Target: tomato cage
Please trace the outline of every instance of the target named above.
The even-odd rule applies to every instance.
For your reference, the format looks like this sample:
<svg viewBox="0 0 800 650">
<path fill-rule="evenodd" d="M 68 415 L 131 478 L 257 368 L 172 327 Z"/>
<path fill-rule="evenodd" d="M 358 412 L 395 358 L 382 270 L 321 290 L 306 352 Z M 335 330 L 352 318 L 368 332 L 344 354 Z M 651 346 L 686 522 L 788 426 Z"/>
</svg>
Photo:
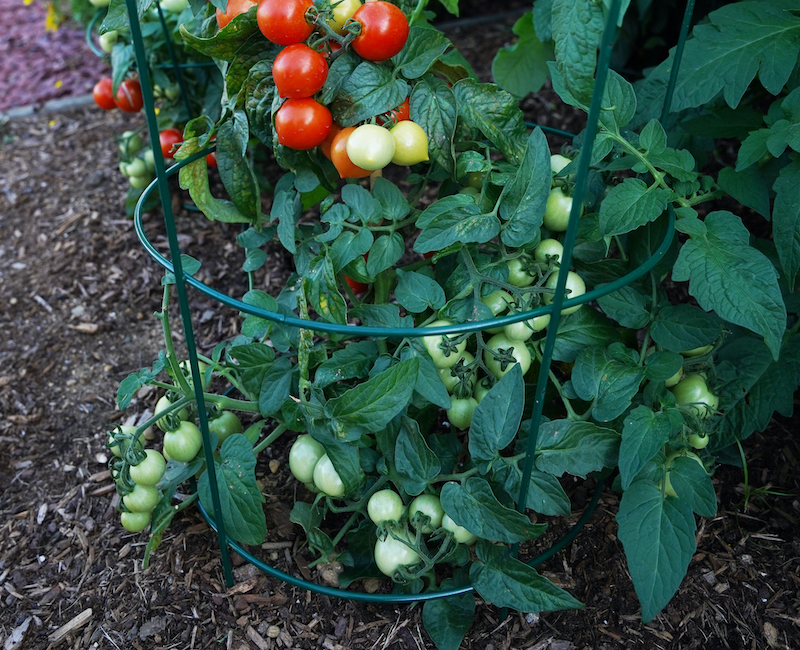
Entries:
<svg viewBox="0 0 800 650">
<path fill-rule="evenodd" d="M 633 271 L 613 282 L 594 289 L 576 298 L 566 298 L 566 283 L 577 235 L 580 207 L 587 189 L 589 172 L 619 14 L 621 0 L 611 1 L 599 52 L 594 89 L 578 164 L 573 204 L 564 240 L 564 249 L 552 304 L 488 320 L 425 328 L 401 328 L 347 325 L 305 319 L 263 309 L 228 296 L 185 272 L 172 209 L 168 179 L 186 165 L 213 151 L 214 147 L 198 152 L 167 169 L 158 142 L 158 131 L 151 83 L 135 0 L 126 0 L 150 137 L 155 158 L 156 178 L 144 191 L 135 209 L 134 222 L 137 236 L 149 255 L 167 271 L 174 274 L 183 330 L 186 342 L 206 463 L 209 470 L 209 484 L 214 512 L 222 512 L 206 411 L 188 292 L 190 288 L 230 308 L 280 324 L 312 331 L 319 335 L 345 335 L 349 337 L 379 337 L 394 338 L 467 333 L 524 321 L 547 314 L 551 317 L 543 349 L 541 363 L 536 383 L 518 504 L 518 510 L 524 511 L 529 483 L 534 464 L 539 427 L 542 422 L 545 396 L 562 309 L 590 302 L 626 286 L 649 272 L 663 259 L 675 237 L 675 216 L 670 206 L 667 212 L 663 239 L 650 257 Z M 217 535 L 226 585 L 231 588 L 234 582 L 228 549 L 233 550 L 266 574 L 292 585 L 329 596 L 380 603 L 416 602 L 452 596 L 474 590 L 472 586 L 413 594 L 374 594 L 332 587 L 305 580 L 266 564 L 234 540 L 227 532 L 222 517 L 213 517 L 199 505 L 202 515 Z M 142 221 L 144 203 L 154 191 L 160 194 L 165 226 L 169 243 L 169 259 L 157 251 L 145 232 Z M 597 486 L 581 517 L 559 541 L 528 563 L 533 566 L 546 561 L 569 544 L 589 519 L 599 500 L 604 484 L 604 477 L 598 477 Z M 687 4 L 675 59 L 679 63 L 695 3 L 691 0 Z M 663 106 L 662 122 L 669 111 L 679 66 L 675 64 L 672 70 Z"/>
</svg>

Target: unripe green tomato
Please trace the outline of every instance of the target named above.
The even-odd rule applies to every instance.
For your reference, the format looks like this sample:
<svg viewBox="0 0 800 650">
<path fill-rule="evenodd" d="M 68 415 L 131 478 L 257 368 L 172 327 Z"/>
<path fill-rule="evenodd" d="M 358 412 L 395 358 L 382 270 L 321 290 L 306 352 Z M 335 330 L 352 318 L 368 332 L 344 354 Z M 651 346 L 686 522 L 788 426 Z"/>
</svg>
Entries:
<svg viewBox="0 0 800 650">
<path fill-rule="evenodd" d="M 318 462 L 325 454 L 324 447 L 309 434 L 299 434 L 293 443 L 289 453 L 289 467 L 292 474 L 298 481 L 307 484 L 313 481 L 314 469 Z"/>
<path fill-rule="evenodd" d="M 714 348 L 713 344 L 709 344 L 704 346 L 681 352 L 682 356 L 689 358 L 706 355 L 711 352 Z"/>
<path fill-rule="evenodd" d="M 463 340 L 457 344 L 454 348 L 449 348 L 443 349 L 442 342 L 455 340 L 459 334 L 422 336 L 422 342 L 432 359 L 438 369 L 448 368 L 456 364 L 463 354 L 466 348 L 467 341 Z M 447 320 L 436 320 L 425 327 L 440 327 L 452 325 L 452 322 Z"/>
<path fill-rule="evenodd" d="M 510 304 L 514 301 L 513 296 L 509 293 L 503 290 L 498 289 L 487 295 L 481 298 L 481 302 L 491 309 L 493 315 L 497 316 L 505 312 Z M 485 331 L 491 334 L 496 334 L 503 331 L 503 326 L 487 328 Z"/>
<path fill-rule="evenodd" d="M 127 164 L 125 170 L 125 174 L 129 177 L 144 177 L 147 173 L 146 162 L 141 158 L 137 157 Z"/>
<path fill-rule="evenodd" d="M 116 30 L 110 30 L 102 34 L 98 37 L 99 45 L 102 50 L 107 53 L 111 53 L 114 45 L 117 41 L 120 33 Z"/>
<path fill-rule="evenodd" d="M 182 421 L 176 430 L 164 432 L 163 449 L 164 455 L 176 461 L 188 463 L 194 459 L 202 448 L 202 435 L 200 431 L 194 423 L 187 421 Z"/>
<path fill-rule="evenodd" d="M 153 174 L 155 169 L 154 156 L 152 149 L 148 149 L 143 152 L 142 157 L 145 163 L 148 173 Z"/>
<path fill-rule="evenodd" d="M 665 380 L 665 385 L 667 388 L 671 388 L 679 383 L 683 377 L 683 369 L 681 368 L 672 376 Z"/>
<path fill-rule="evenodd" d="M 460 382 L 458 377 L 452 374 L 453 369 L 458 362 L 456 362 L 453 366 L 439 369 L 439 375 L 447 391 L 452 394 L 456 387 Z M 464 365 L 468 365 L 475 361 L 475 357 L 469 352 L 465 351 L 461 356 L 464 361 Z M 469 380 L 470 388 L 474 387 L 475 381 L 475 373 L 473 372 L 469 374 Z"/>
<path fill-rule="evenodd" d="M 586 293 L 586 286 L 584 281 L 577 273 L 570 271 L 568 274 L 565 287 L 566 291 L 565 300 L 578 297 Z M 545 285 L 547 289 L 555 290 L 558 282 L 558 273 L 552 273 L 549 277 Z M 572 313 L 584 306 L 582 304 L 563 309 L 561 313 L 564 315 Z M 553 294 L 548 293 L 543 295 L 545 304 L 551 304 L 553 301 Z"/>
<path fill-rule="evenodd" d="M 184 359 L 179 362 L 179 367 L 183 375 L 186 379 L 190 387 L 193 387 L 191 368 L 190 360 Z M 204 392 L 206 391 L 208 382 L 206 376 L 206 372 L 209 366 L 205 362 L 198 360 L 198 368 L 201 380 L 201 385 Z"/>
<path fill-rule="evenodd" d="M 462 430 L 466 430 L 470 427 L 475 409 L 478 405 L 477 400 L 473 397 L 467 397 L 465 398 L 451 398 L 451 408 L 446 410 L 448 421 L 455 427 Z"/>
<path fill-rule="evenodd" d="M 162 411 L 170 407 L 172 403 L 166 394 L 160 397 L 155 406 L 155 414 L 159 414 Z M 168 418 L 165 416 L 156 421 L 156 426 L 162 431 L 166 432 L 168 429 Z M 180 420 L 187 420 L 189 416 L 188 410 L 184 407 L 177 411 L 172 411 L 170 415 L 176 414 Z"/>
<path fill-rule="evenodd" d="M 399 122 L 389 130 L 395 143 L 394 155 L 391 160 L 392 163 L 403 166 L 408 166 L 429 160 L 427 135 L 420 125 L 410 120 L 404 120 Z"/>
<path fill-rule="evenodd" d="M 690 374 L 685 377 L 676 385 L 670 389 L 676 400 L 676 404 L 687 406 L 690 412 L 700 418 L 704 419 L 712 416 L 719 406 L 719 398 L 710 391 L 704 378 L 698 374 Z"/>
<path fill-rule="evenodd" d="M 176 100 L 180 95 L 180 88 L 177 86 L 167 86 L 164 90 L 165 97 L 170 100 Z"/>
<path fill-rule="evenodd" d="M 367 513 L 372 522 L 377 526 L 386 521 L 398 521 L 402 516 L 404 509 L 404 505 L 401 498 L 397 493 L 390 489 L 384 489 L 373 494 L 370 498 L 367 505 Z"/>
<path fill-rule="evenodd" d="M 387 535 L 385 539 L 377 541 L 374 550 L 374 558 L 379 570 L 386 576 L 392 577 L 396 569 L 401 566 L 411 566 L 420 562 L 420 557 L 416 551 L 401 541 L 394 539 L 391 535 Z M 406 540 L 411 543 L 410 539 L 406 536 Z"/>
<path fill-rule="evenodd" d="M 678 496 L 671 483 L 669 469 L 674 459 L 679 456 L 691 458 L 697 462 L 705 470 L 705 466 L 701 458 L 696 454 L 687 450 L 682 450 L 671 453 L 667 457 L 665 463 L 667 470 L 665 477 L 664 493 L 668 496 L 676 497 Z M 660 480 L 657 487 L 661 488 L 661 482 Z"/>
<path fill-rule="evenodd" d="M 429 534 L 440 527 L 444 513 L 439 497 L 435 495 L 427 494 L 423 494 L 416 497 L 411 503 L 409 507 L 409 520 L 414 526 L 414 518 L 417 513 L 428 516 L 430 521 L 421 528 L 420 533 Z"/>
<path fill-rule="evenodd" d="M 146 457 L 139 464 L 130 466 L 130 477 L 137 485 L 146 486 L 155 486 L 161 479 L 164 474 L 166 467 L 166 462 L 162 454 L 153 448 L 145 450 Z"/>
<path fill-rule="evenodd" d="M 462 544 L 471 545 L 477 541 L 478 537 L 465 528 L 457 524 L 446 514 L 444 514 L 442 520 L 442 527 L 453 534 L 455 541 Z"/>
<path fill-rule="evenodd" d="M 709 435 L 705 433 L 701 434 L 693 433 L 689 435 L 688 440 L 689 444 L 694 448 L 699 450 L 703 449 L 708 446 L 710 439 Z"/>
<path fill-rule="evenodd" d="M 89 0 L 90 4 L 91 4 L 96 7 L 100 8 L 109 6 L 110 2 L 110 0 Z"/>
<path fill-rule="evenodd" d="M 571 163 L 570 159 L 560 154 L 553 154 L 550 158 L 550 162 L 551 170 L 553 174 L 557 174 L 561 172 L 561 170 Z"/>
<path fill-rule="evenodd" d="M 484 378 L 477 382 L 473 395 L 479 405 L 486 395 L 490 391 L 491 387 L 488 383 L 488 379 L 484 377 Z"/>
<path fill-rule="evenodd" d="M 322 493 L 334 498 L 339 498 L 345 495 L 345 486 L 335 469 L 332 462 L 326 453 L 324 454 L 317 463 L 314 468 L 313 475 L 313 481 Z"/>
<path fill-rule="evenodd" d="M 536 278 L 528 273 L 524 268 L 520 258 L 513 258 L 507 262 L 509 274 L 508 280 L 511 285 L 522 288 L 532 285 Z"/>
<path fill-rule="evenodd" d="M 512 340 L 523 342 L 528 340 L 535 332 L 539 332 L 545 329 L 549 323 L 551 317 L 548 313 L 527 320 L 506 325 L 503 329 L 503 334 Z"/>
<path fill-rule="evenodd" d="M 155 487 L 136 484 L 132 492 L 124 496 L 122 500 L 125 506 L 132 512 L 151 512 L 160 499 L 160 493 Z"/>
<path fill-rule="evenodd" d="M 124 528 L 130 532 L 135 533 L 141 532 L 149 525 L 151 518 L 151 513 L 149 512 L 123 512 L 120 516 L 121 523 Z"/>
<path fill-rule="evenodd" d="M 164 10 L 171 13 L 180 13 L 184 11 L 189 5 L 189 0 L 161 0 L 160 7 Z"/>
<path fill-rule="evenodd" d="M 534 259 L 539 262 L 548 262 L 548 257 L 552 258 L 556 258 L 559 262 L 563 256 L 563 245 L 556 239 L 549 238 L 541 241 L 534 249 Z"/>
<path fill-rule="evenodd" d="M 119 147 L 120 151 L 123 155 L 132 156 L 139 152 L 143 146 L 143 142 L 139 133 L 134 131 L 124 131 L 120 137 L 120 142 Z"/>
<path fill-rule="evenodd" d="M 543 219 L 543 225 L 549 230 L 553 232 L 563 232 L 567 230 L 568 223 L 573 201 L 572 197 L 566 196 L 560 187 L 555 187 L 551 191 L 547 201 L 545 213 Z"/>
<path fill-rule="evenodd" d="M 150 183 L 152 181 L 152 177 L 148 175 L 143 175 L 141 176 L 128 176 L 129 183 L 133 188 L 138 189 L 143 189 L 147 187 Z"/>
<path fill-rule="evenodd" d="M 478 190 L 482 189 L 484 180 L 486 175 L 484 172 L 468 172 L 462 180 L 462 185 L 473 188 Z"/>
<path fill-rule="evenodd" d="M 395 141 L 389 130 L 374 124 L 363 124 L 355 129 L 348 137 L 346 145 L 346 152 L 353 164 L 366 170 L 377 170 L 381 169 L 391 162 L 395 152 Z"/>
<path fill-rule="evenodd" d="M 227 438 L 236 433 L 241 433 L 243 429 L 240 419 L 233 411 L 223 411 L 216 417 L 208 421 L 209 432 L 217 435 L 219 444 L 222 444 Z"/>
<path fill-rule="evenodd" d="M 524 342 L 517 341 L 513 341 L 503 334 L 499 334 L 490 338 L 486 343 L 488 349 L 484 350 L 484 363 L 491 374 L 497 379 L 499 379 L 512 369 L 511 368 L 518 362 L 523 375 L 525 375 L 530 368 L 531 362 L 531 356 Z M 509 363 L 503 368 L 501 363 L 489 350 L 498 351 L 502 349 L 505 350 L 511 349 L 511 353 L 515 360 L 515 363 Z"/>
<path fill-rule="evenodd" d="M 113 436 L 109 433 L 107 440 L 107 445 L 114 456 L 121 457 L 121 452 L 120 445 L 114 443 Z M 120 428 L 123 432 L 133 435 L 138 427 L 130 425 L 121 425 Z M 138 438 L 139 443 L 144 447 L 147 432 L 152 430 L 149 428 L 141 432 Z M 127 444 L 122 445 L 123 450 L 127 448 Z"/>
</svg>

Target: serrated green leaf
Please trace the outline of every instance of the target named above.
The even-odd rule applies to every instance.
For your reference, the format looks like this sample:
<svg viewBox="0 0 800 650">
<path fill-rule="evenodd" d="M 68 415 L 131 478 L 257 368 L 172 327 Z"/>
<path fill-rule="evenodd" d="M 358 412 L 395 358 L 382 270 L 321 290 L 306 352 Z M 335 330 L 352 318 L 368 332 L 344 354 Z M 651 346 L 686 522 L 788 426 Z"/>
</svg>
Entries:
<svg viewBox="0 0 800 650">
<path fill-rule="evenodd" d="M 604 27 L 603 10 L 600 3 L 588 2 L 581 0 L 554 0 L 551 15 L 552 36 L 555 44 L 555 60 L 562 78 L 564 87 L 570 95 L 584 105 L 588 106 L 594 86 L 594 75 L 597 52 Z M 562 94 L 562 99 L 567 100 Z"/>
<path fill-rule="evenodd" d="M 525 498 L 525 507 L 546 516 L 565 516 L 570 514 L 570 500 L 557 478 L 551 474 L 533 468 L 528 485 Z M 521 488 L 522 472 L 515 461 L 505 458 L 501 458 L 500 463 L 493 466 L 496 478 L 501 482 L 506 492 L 518 503 Z"/>
<path fill-rule="evenodd" d="M 257 181 L 245 153 L 249 136 L 249 127 L 244 111 L 235 111 L 230 119 L 219 125 L 217 133 L 217 160 L 220 177 L 228 193 L 238 210 L 254 223 L 259 223 L 261 214 L 260 193 Z"/>
<path fill-rule="evenodd" d="M 473 563 L 470 569 L 470 579 L 475 589 L 484 599 L 498 607 L 508 607 L 523 612 L 531 613 L 581 608 L 583 605 L 567 592 L 540 575 L 535 569 L 511 556 L 507 549 L 497 547 L 480 541 L 478 547 L 479 561 Z"/>
<path fill-rule="evenodd" d="M 381 235 L 374 242 L 370 249 L 368 258 L 366 261 L 366 268 L 370 277 L 375 277 L 383 271 L 394 266 L 402 256 L 405 250 L 403 238 L 399 233 L 395 232 L 388 235 Z"/>
<path fill-rule="evenodd" d="M 752 168 L 742 172 L 738 172 L 731 168 L 726 167 L 720 170 L 718 177 L 718 183 L 721 189 L 729 194 L 736 200 L 759 213 L 763 217 L 770 219 L 770 203 L 769 188 L 763 176 L 758 168 Z"/>
<path fill-rule="evenodd" d="M 410 496 L 416 496 L 422 493 L 431 481 L 435 479 L 442 468 L 438 458 L 430 448 L 421 433 L 417 421 L 404 416 L 396 441 L 394 453 L 395 468 L 402 481 L 402 487 Z"/>
<path fill-rule="evenodd" d="M 398 281 L 395 290 L 395 296 L 398 302 L 408 311 L 414 313 L 420 313 L 430 308 L 435 311 L 443 307 L 446 301 L 444 290 L 435 280 L 422 273 L 397 269 L 397 275 Z"/>
<path fill-rule="evenodd" d="M 630 83 L 613 70 L 609 70 L 599 121 L 609 132 L 614 133 L 627 125 L 633 117 L 636 111 L 636 99 L 633 87 Z M 658 152 L 651 151 L 651 155 Z"/>
<path fill-rule="evenodd" d="M 627 178 L 621 183 L 613 187 L 601 204 L 599 216 L 599 223 L 600 231 L 603 236 L 611 236 L 627 233 L 657 219 L 666 209 L 669 200 L 672 193 L 654 184 L 649 186 L 637 178 Z"/>
<path fill-rule="evenodd" d="M 116 401 L 119 409 L 124 410 L 130 403 L 136 392 L 142 387 L 152 382 L 165 367 L 167 362 L 166 356 L 163 350 L 160 351 L 158 360 L 153 363 L 152 369 L 144 368 L 137 372 L 131 374 L 121 381 L 117 391 Z"/>
<path fill-rule="evenodd" d="M 265 367 L 261 379 L 261 384 L 258 396 L 259 411 L 263 417 L 270 417 L 279 411 L 287 399 L 289 399 L 292 382 L 298 372 L 287 357 L 280 357 L 273 363 Z"/>
<path fill-rule="evenodd" d="M 542 43 L 534 29 L 532 12 L 526 12 L 515 23 L 511 30 L 519 37 L 513 45 L 507 45 L 498 51 L 492 63 L 492 77 L 499 86 L 518 97 L 522 97 L 539 91 L 549 77 L 547 62 L 553 59 L 554 53 L 552 43 Z"/>
<path fill-rule="evenodd" d="M 454 157 L 453 142 L 457 120 L 456 101 L 454 93 L 447 83 L 432 74 L 428 73 L 422 77 L 415 83 L 410 96 L 410 113 L 411 119 L 420 125 L 428 136 L 429 146 L 429 152 L 432 158 L 446 170 L 452 172 L 454 165 Z"/>
<path fill-rule="evenodd" d="M 700 229 L 689 232 L 691 239 L 683 245 L 673 271 L 675 281 L 689 281 L 689 293 L 697 299 L 699 306 L 707 311 L 714 311 L 729 322 L 745 327 L 763 336 L 774 357 L 778 356 L 782 336 L 786 328 L 786 311 L 774 267 L 764 255 L 749 245 L 749 233 L 739 218 L 727 211 L 709 213 L 703 223 L 707 232 L 699 235 Z M 696 225 L 688 219 L 682 219 L 680 223 L 692 228 Z"/>
<path fill-rule="evenodd" d="M 469 592 L 444 598 L 440 598 L 424 601 L 422 618 L 425 629 L 439 650 L 458 650 L 464 638 L 474 619 L 475 607 L 475 596 Z M 456 586 L 452 580 L 446 579 L 441 584 L 441 589 L 448 589 Z"/>
<path fill-rule="evenodd" d="M 261 388 L 262 380 L 265 373 L 275 360 L 275 352 L 270 346 L 259 343 L 251 343 L 251 344 L 235 346 L 230 350 L 230 356 L 238 362 L 238 369 L 241 374 L 243 384 L 247 391 L 253 395 L 259 395 Z"/>
<path fill-rule="evenodd" d="M 668 418 L 660 413 L 654 413 L 649 407 L 639 406 L 626 416 L 623 427 L 619 453 L 619 470 L 623 490 L 627 489 L 642 469 L 663 447 L 668 440 L 671 432 L 671 428 Z"/>
<path fill-rule="evenodd" d="M 614 420 L 628 409 L 644 377 L 644 370 L 640 367 L 624 363 L 612 357 L 606 349 L 599 347 L 594 347 L 583 351 L 577 358 L 572 373 L 572 384 L 577 394 L 582 400 L 593 402 L 592 415 L 595 420 L 602 422 Z"/>
<path fill-rule="evenodd" d="M 627 285 L 611 293 L 598 298 L 598 303 L 602 310 L 611 318 L 623 326 L 632 329 L 639 329 L 645 326 L 650 320 L 650 313 L 648 307 L 649 300 L 632 285 Z M 602 284 L 596 288 L 602 288 Z"/>
<path fill-rule="evenodd" d="M 519 364 L 514 364 L 509 372 L 504 375 L 489 391 L 474 411 L 469 433 L 469 450 L 472 458 L 481 461 L 491 461 L 498 457 L 500 452 L 510 444 L 517 434 L 522 418 L 525 399 L 525 390 L 523 378 Z"/>
<path fill-rule="evenodd" d="M 588 422 L 572 422 L 568 420 L 555 420 L 540 425 L 537 443 L 537 456 L 535 466 L 542 471 L 558 476 L 567 473 L 578 476 L 584 476 L 593 471 L 598 471 L 604 467 L 613 467 L 617 465 L 620 440 L 620 434 L 612 429 L 603 428 Z"/>
<path fill-rule="evenodd" d="M 704 469 L 695 459 L 683 456 L 678 456 L 672 460 L 669 469 L 669 475 L 670 483 L 679 499 L 687 501 L 694 512 L 701 516 L 712 517 L 716 514 L 717 508 L 716 496 L 711 478 Z"/>
<path fill-rule="evenodd" d="M 712 343 L 718 339 L 721 333 L 721 327 L 719 321 L 711 315 L 694 305 L 668 305 L 659 311 L 651 327 L 651 336 L 654 342 L 663 348 L 672 352 L 679 352 L 694 349 Z"/>
<path fill-rule="evenodd" d="M 224 441 L 220 449 L 220 461 L 214 461 L 222 515 L 227 533 L 235 540 L 242 543 L 254 545 L 261 544 L 266 536 L 266 522 L 262 505 L 264 499 L 258 486 L 255 475 L 256 458 L 251 444 L 242 434 L 233 434 Z M 202 505 L 209 513 L 214 514 L 208 470 L 198 480 L 198 491 Z"/>
<path fill-rule="evenodd" d="M 409 94 L 409 87 L 405 80 L 394 78 L 391 68 L 365 60 L 355 68 L 342 84 L 338 94 L 330 107 L 335 121 L 342 126 L 354 126 L 377 115 L 387 112 L 401 104 Z"/>
<path fill-rule="evenodd" d="M 478 206 L 473 204 L 462 206 L 455 210 L 435 217 L 427 224 L 418 237 L 414 244 L 413 251 L 420 253 L 438 251 L 457 243 L 484 243 L 489 241 L 500 233 L 500 223 L 497 217 L 492 214 L 481 214 Z"/>
<path fill-rule="evenodd" d="M 314 385 L 323 388 L 338 382 L 356 378 L 362 379 L 368 376 L 369 371 L 378 355 L 378 349 L 376 343 L 370 340 L 353 342 L 334 351 L 330 358 L 320 364 L 317 369 L 314 378 Z"/>
<path fill-rule="evenodd" d="M 426 24 L 412 26 L 409 32 L 408 38 L 404 47 L 391 61 L 405 78 L 410 79 L 419 78 L 427 72 L 433 64 L 451 45 L 450 41 L 439 31 Z"/>
<path fill-rule="evenodd" d="M 303 278 L 303 283 L 309 303 L 321 318 L 327 322 L 345 324 L 347 319 L 347 306 L 339 290 L 332 261 L 329 256 L 317 256 L 311 263 Z"/>
<path fill-rule="evenodd" d="M 774 185 L 776 194 L 773 213 L 773 237 L 780 262 L 785 274 L 790 290 L 794 290 L 795 284 L 800 266 L 800 161 L 794 159 L 791 163 L 782 168 Z"/>
<path fill-rule="evenodd" d="M 616 519 L 618 524 L 618 536 L 623 545 L 629 569 L 637 595 L 642 606 L 642 618 L 645 623 L 653 619 L 674 595 L 686 573 L 688 565 L 696 548 L 694 533 L 696 526 L 691 507 L 687 501 L 671 497 L 663 498 L 660 490 L 653 482 L 642 480 L 633 483 L 623 494 Z"/>
<path fill-rule="evenodd" d="M 604 345 L 622 340 L 620 333 L 616 324 L 600 312 L 593 309 L 579 309 L 578 311 L 563 317 L 560 323 L 553 353 L 553 358 L 558 361 L 573 363 L 581 352 L 589 346 Z"/>
</svg>

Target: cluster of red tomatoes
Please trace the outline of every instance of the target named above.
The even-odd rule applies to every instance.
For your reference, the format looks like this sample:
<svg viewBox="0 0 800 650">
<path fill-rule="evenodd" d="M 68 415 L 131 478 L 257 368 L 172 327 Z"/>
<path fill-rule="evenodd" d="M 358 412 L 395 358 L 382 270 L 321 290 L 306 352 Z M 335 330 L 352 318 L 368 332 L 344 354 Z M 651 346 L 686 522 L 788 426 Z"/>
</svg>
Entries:
<svg viewBox="0 0 800 650">
<path fill-rule="evenodd" d="M 125 112 L 135 113 L 140 111 L 143 106 L 143 97 L 141 87 L 138 79 L 130 78 L 121 82 L 115 95 L 113 91 L 112 77 L 104 77 L 96 83 L 93 89 L 93 99 L 102 110 L 109 110 L 117 108 Z"/>
<path fill-rule="evenodd" d="M 269 41 L 284 47 L 275 58 L 272 71 L 276 89 L 283 102 L 274 117 L 275 130 L 280 144 L 296 150 L 307 150 L 318 146 L 333 163 L 342 178 L 362 178 L 390 163 L 409 165 L 428 160 L 428 141 L 424 129 L 410 120 L 408 99 L 376 123 L 342 128 L 334 123 L 329 109 L 313 97 L 324 87 L 328 74 L 328 50 L 337 51 L 345 42 L 363 59 L 370 61 L 384 61 L 398 54 L 404 47 L 409 35 L 408 19 L 397 6 L 382 0 L 372 0 L 363 4 L 358 0 L 343 0 L 335 4 L 324 28 L 329 35 L 322 52 L 305 44 L 318 27 L 320 17 L 311 0 L 262 0 L 259 4 L 249 0 L 230 0 L 225 13 L 217 12 L 218 24 L 223 28 L 236 15 L 247 11 L 257 4 L 256 16 L 259 29 Z"/>
</svg>

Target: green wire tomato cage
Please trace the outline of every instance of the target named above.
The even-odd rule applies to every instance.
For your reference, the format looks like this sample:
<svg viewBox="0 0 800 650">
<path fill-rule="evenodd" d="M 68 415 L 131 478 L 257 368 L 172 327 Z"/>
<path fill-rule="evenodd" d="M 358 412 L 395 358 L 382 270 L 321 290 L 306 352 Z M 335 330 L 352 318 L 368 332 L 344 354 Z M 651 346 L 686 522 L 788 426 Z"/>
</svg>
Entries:
<svg viewBox="0 0 800 650">
<path fill-rule="evenodd" d="M 143 192 L 134 212 L 135 231 L 143 247 L 154 260 L 175 276 L 182 324 L 185 336 L 207 469 L 215 468 L 210 439 L 192 318 L 187 293 L 187 286 L 226 306 L 273 322 L 326 334 L 336 334 L 354 337 L 416 337 L 443 334 L 461 334 L 523 321 L 546 314 L 551 314 L 535 391 L 518 506 L 523 511 L 533 466 L 539 426 L 542 420 L 545 392 L 562 308 L 590 302 L 626 286 L 647 273 L 663 259 L 673 241 L 675 217 L 672 208 L 668 207 L 665 236 L 653 255 L 637 268 L 617 280 L 572 299 L 565 299 L 567 274 L 571 264 L 578 226 L 578 217 L 586 190 L 594 140 L 597 134 L 602 99 L 607 78 L 621 0 L 612 0 L 600 48 L 595 85 L 577 171 L 573 205 L 564 239 L 564 249 L 552 304 L 515 314 L 482 321 L 426 328 L 398 328 L 344 325 L 308 320 L 262 309 L 226 295 L 184 272 L 171 203 L 168 179 L 186 165 L 207 154 L 212 148 L 197 153 L 167 169 L 160 149 L 152 89 L 135 0 L 126 0 L 136 60 L 143 92 L 147 123 L 155 160 L 156 178 Z M 225 580 L 228 588 L 234 584 L 230 557 L 226 550 L 230 548 L 265 573 L 292 585 L 326 595 L 360 601 L 383 603 L 416 602 L 457 595 L 474 590 L 472 586 L 417 594 L 371 594 L 320 585 L 291 575 L 262 562 L 229 536 L 221 517 L 215 519 L 198 503 L 201 514 L 217 534 Z M 149 196 L 159 190 L 169 244 L 170 260 L 158 252 L 145 233 L 142 221 L 143 207 Z M 532 567 L 541 564 L 568 545 L 589 519 L 599 500 L 605 482 L 601 477 L 590 502 L 577 522 L 558 542 L 529 562 Z M 679 63 L 694 8 L 694 0 L 688 0 L 674 60 Z M 662 123 L 669 111 L 679 66 L 677 62 L 673 67 L 665 96 L 661 118 Z M 215 471 L 209 471 L 209 484 L 214 512 L 222 512 Z M 543 129 L 564 136 L 573 136 L 557 129 Z"/>
</svg>

